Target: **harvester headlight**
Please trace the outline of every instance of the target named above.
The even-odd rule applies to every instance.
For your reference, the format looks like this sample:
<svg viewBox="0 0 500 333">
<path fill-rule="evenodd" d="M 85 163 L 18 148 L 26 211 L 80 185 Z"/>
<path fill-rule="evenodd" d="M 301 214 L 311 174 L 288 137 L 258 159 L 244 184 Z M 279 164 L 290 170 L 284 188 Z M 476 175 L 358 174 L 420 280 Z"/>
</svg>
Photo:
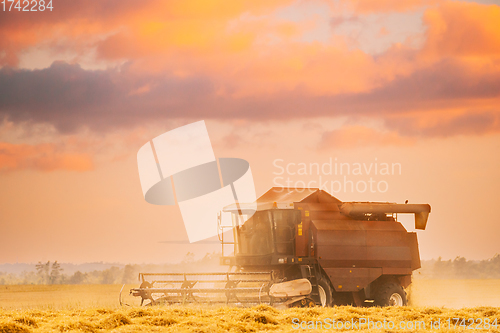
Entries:
<svg viewBox="0 0 500 333">
<path fill-rule="evenodd" d="M 279 258 L 278 261 L 280 264 L 284 264 L 287 263 L 287 258 Z"/>
</svg>

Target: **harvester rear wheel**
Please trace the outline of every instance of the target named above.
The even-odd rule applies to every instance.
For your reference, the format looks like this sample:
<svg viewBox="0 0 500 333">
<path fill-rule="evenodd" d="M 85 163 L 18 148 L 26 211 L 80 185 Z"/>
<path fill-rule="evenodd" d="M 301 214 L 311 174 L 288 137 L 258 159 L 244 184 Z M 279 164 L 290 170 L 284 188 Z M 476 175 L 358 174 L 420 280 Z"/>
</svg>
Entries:
<svg viewBox="0 0 500 333">
<path fill-rule="evenodd" d="M 401 285 L 395 282 L 388 282 L 382 285 L 381 285 L 378 291 L 375 296 L 375 305 L 384 307 L 387 306 L 407 306 L 407 300 L 406 293 Z"/>
<path fill-rule="evenodd" d="M 332 296 L 332 289 L 329 283 L 323 278 L 320 278 L 318 282 L 318 289 L 320 305 L 323 307 L 331 307 L 333 303 Z"/>
</svg>

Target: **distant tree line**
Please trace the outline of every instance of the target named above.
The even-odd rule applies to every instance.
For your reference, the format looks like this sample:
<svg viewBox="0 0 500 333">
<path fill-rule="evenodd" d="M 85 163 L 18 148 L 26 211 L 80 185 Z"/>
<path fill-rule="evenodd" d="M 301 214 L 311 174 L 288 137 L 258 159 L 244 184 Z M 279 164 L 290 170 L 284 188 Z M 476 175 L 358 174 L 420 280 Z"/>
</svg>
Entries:
<svg viewBox="0 0 500 333">
<path fill-rule="evenodd" d="M 217 272 L 225 269 L 219 265 L 220 253 L 207 254 L 201 259 L 195 261 L 193 253 L 188 252 L 185 257 L 180 263 L 172 264 L 130 264 L 120 267 L 114 266 L 107 269 L 87 272 L 76 271 L 73 275 L 64 274 L 63 270 L 57 261 L 52 262 L 48 261 L 44 263 L 40 262 L 35 266 L 35 271 L 24 272 L 20 274 L 4 273 L 0 272 L 0 285 L 27 284 L 113 284 L 138 283 L 138 272 Z M 415 278 L 436 279 L 500 279 L 500 255 L 498 254 L 489 259 L 477 261 L 467 259 L 463 257 L 457 257 L 452 260 L 444 260 L 440 257 L 436 259 L 422 261 L 422 268 L 414 273 Z"/>
<path fill-rule="evenodd" d="M 478 260 L 468 260 L 465 258 L 459 256 L 452 260 L 444 260 L 440 257 L 435 260 L 422 261 L 422 267 L 417 275 L 421 275 L 418 277 L 433 279 L 500 279 L 500 254 L 497 254 L 489 259 L 477 261 Z"/>
<path fill-rule="evenodd" d="M 104 270 L 96 270 L 89 272 L 85 272 L 77 271 L 71 275 L 64 274 L 64 271 L 57 261 L 38 262 L 35 266 L 35 271 L 26 271 L 19 274 L 0 272 L 0 285 L 29 284 L 114 284 L 137 283 L 139 272 L 186 272 L 207 271 L 219 271 L 222 269 L 219 265 L 220 254 L 217 253 L 207 254 L 201 259 L 195 261 L 193 253 L 188 252 L 185 257 L 180 263 L 172 264 L 129 264 L 122 267 L 114 266 Z"/>
</svg>

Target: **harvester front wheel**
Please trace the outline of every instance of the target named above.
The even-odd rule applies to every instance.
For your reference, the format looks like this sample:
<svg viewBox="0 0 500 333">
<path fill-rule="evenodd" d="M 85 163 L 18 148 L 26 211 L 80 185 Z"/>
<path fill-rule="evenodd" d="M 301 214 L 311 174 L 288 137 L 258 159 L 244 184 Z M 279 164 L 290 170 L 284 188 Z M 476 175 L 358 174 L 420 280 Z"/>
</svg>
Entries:
<svg viewBox="0 0 500 333">
<path fill-rule="evenodd" d="M 401 285 L 394 282 L 389 282 L 382 285 L 379 290 L 376 294 L 375 299 L 375 305 L 382 306 L 382 307 L 387 306 L 407 306 L 407 300 L 406 293 Z"/>
<path fill-rule="evenodd" d="M 332 296 L 332 290 L 330 285 L 325 279 L 321 278 L 318 282 L 318 289 L 320 305 L 323 307 L 331 307 L 333 303 Z"/>
</svg>

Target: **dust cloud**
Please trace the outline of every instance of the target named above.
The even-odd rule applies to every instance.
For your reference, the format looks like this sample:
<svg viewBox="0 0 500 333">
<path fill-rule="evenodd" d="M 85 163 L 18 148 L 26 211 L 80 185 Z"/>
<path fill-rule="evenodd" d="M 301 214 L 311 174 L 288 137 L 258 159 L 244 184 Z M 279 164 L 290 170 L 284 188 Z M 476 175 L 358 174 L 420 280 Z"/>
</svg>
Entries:
<svg viewBox="0 0 500 333">
<path fill-rule="evenodd" d="M 414 281 L 407 291 L 408 293 L 410 305 L 414 306 L 423 307 L 432 306 L 436 307 L 455 308 L 486 306 L 500 307 L 500 280 L 496 279 L 448 279 L 444 280 L 432 279 L 420 279 Z"/>
</svg>

